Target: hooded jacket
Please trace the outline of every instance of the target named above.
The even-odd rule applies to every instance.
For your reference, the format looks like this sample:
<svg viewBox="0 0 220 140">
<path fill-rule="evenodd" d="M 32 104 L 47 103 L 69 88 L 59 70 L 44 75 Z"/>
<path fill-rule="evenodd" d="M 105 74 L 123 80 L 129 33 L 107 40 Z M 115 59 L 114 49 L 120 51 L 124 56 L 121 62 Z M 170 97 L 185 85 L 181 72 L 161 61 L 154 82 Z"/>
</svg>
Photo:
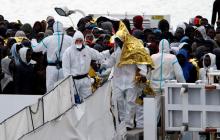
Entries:
<svg viewBox="0 0 220 140">
<path fill-rule="evenodd" d="M 182 69 L 181 68 L 175 55 L 171 54 L 170 53 L 170 47 L 169 42 L 165 39 L 164 39 L 160 41 L 159 46 L 159 53 L 155 54 L 154 54 L 151 56 L 153 61 L 155 65 L 154 70 L 152 70 L 151 76 L 152 86 L 155 90 L 156 91 L 161 91 L 164 87 L 165 80 L 176 80 L 179 82 L 180 82 L 184 83 L 185 81 Z"/>
<path fill-rule="evenodd" d="M 31 62 L 28 63 L 26 57 L 27 52 L 29 48 L 24 47 L 19 50 L 20 60 L 20 61 L 19 65 L 16 66 L 15 77 L 15 86 L 16 94 L 34 94 L 34 83 L 35 79 L 34 64 L 33 66 Z"/>
<path fill-rule="evenodd" d="M 64 77 L 71 75 L 75 76 L 80 75 L 88 74 L 90 68 L 91 60 L 101 60 L 106 58 L 110 56 L 109 50 L 105 51 L 104 51 L 100 53 L 96 50 L 88 46 L 83 44 L 84 46 L 85 47 L 81 50 L 78 50 L 75 43 L 76 39 L 82 39 L 84 43 L 84 38 L 83 34 L 79 31 L 76 31 L 71 42 L 73 42 L 71 46 L 72 47 L 67 48 L 64 53 L 63 55 L 62 62 L 63 62 L 62 64 Z"/>
<path fill-rule="evenodd" d="M 181 66 L 183 71 L 184 77 L 187 83 L 194 83 L 197 79 L 197 73 L 196 68 L 193 64 L 189 62 L 189 56 L 186 50 L 184 49 L 180 49 L 177 55 L 181 55 L 185 57 L 186 60 L 185 61 Z"/>
<path fill-rule="evenodd" d="M 27 52 L 29 49 L 30 48 L 24 47 L 20 49 L 19 52 L 20 59 L 21 63 L 23 63 L 27 65 L 34 64 L 36 64 L 36 62 L 32 60 L 29 61 L 31 62 L 27 62 L 26 56 Z"/>
<path fill-rule="evenodd" d="M 217 70 L 216 63 L 216 55 L 215 55 L 211 53 L 207 53 L 209 54 L 205 54 L 203 57 L 203 68 L 200 68 L 199 73 L 199 79 L 201 80 L 205 80 L 206 82 L 207 78 L 207 73 L 214 70 Z M 210 58 L 211 62 L 210 66 L 206 67 L 204 63 L 204 58 L 208 55 Z"/>
</svg>

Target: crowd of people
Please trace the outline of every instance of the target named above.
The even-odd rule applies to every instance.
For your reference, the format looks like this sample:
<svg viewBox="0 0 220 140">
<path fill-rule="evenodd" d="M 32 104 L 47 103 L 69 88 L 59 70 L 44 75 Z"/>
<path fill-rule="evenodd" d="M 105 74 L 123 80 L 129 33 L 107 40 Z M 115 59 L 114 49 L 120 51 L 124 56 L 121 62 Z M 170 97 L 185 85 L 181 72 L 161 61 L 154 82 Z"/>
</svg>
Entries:
<svg viewBox="0 0 220 140">
<path fill-rule="evenodd" d="M 206 84 L 208 81 L 207 72 L 220 69 L 220 20 L 217 20 L 215 29 L 215 18 L 210 25 L 207 18 L 201 16 L 197 16 L 188 22 L 183 22 L 179 24 L 174 32 L 170 32 L 170 26 L 168 21 L 164 19 L 160 21 L 157 28 L 144 28 L 143 23 L 143 17 L 138 15 L 133 18 L 133 24 L 127 19 L 122 20 L 116 24 L 115 21 L 105 20 L 96 21 L 92 16 L 87 16 L 80 19 L 77 25 L 77 30 L 72 27 L 64 28 L 62 23 L 55 20 L 52 16 L 48 16 L 46 20 L 37 21 L 32 25 L 27 23 L 23 24 L 19 21 L 15 22 L 8 22 L 1 14 L 0 19 L 0 46 L 1 68 L 0 72 L 1 88 L 0 93 L 5 94 L 29 94 L 42 95 L 54 88 L 55 83 L 72 74 L 74 83 L 75 89 L 81 100 L 92 94 L 91 88 L 96 79 L 88 75 L 91 68 L 100 75 L 108 73 L 112 83 L 112 96 L 113 104 L 118 105 L 119 120 L 125 123 L 127 128 L 134 128 L 134 117 L 136 113 L 136 127 L 141 127 L 144 125 L 139 121 L 143 120 L 140 105 L 138 110 L 136 100 L 143 92 L 137 88 L 136 76 L 139 75 L 142 82 L 150 81 L 152 89 L 156 93 L 162 93 L 164 86 L 165 80 L 176 80 L 180 82 L 194 83 L 198 80 L 203 80 Z M 138 49 L 143 51 L 139 54 L 134 50 L 135 61 L 130 64 L 122 64 L 121 58 L 126 58 L 125 48 L 129 41 L 128 38 L 135 41 L 133 51 L 138 44 Z M 119 31 L 124 24 L 126 36 Z M 147 59 L 145 60 L 138 60 L 139 56 Z M 138 114 L 137 110 L 141 111 Z"/>
</svg>

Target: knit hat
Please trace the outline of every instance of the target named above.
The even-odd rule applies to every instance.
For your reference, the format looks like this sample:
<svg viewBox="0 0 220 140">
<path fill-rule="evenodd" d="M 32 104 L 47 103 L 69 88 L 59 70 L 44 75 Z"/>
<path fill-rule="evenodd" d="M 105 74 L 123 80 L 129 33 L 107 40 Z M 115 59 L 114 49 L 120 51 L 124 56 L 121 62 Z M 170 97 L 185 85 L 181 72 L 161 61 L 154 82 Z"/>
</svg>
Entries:
<svg viewBox="0 0 220 140">
<path fill-rule="evenodd" d="M 143 23 L 143 17 L 139 15 L 138 15 L 134 17 L 133 18 L 134 27 L 138 28 L 139 29 L 143 29 L 142 25 Z"/>
<path fill-rule="evenodd" d="M 23 32 L 25 31 L 17 31 L 15 35 L 15 37 L 26 37 L 25 33 Z"/>
</svg>

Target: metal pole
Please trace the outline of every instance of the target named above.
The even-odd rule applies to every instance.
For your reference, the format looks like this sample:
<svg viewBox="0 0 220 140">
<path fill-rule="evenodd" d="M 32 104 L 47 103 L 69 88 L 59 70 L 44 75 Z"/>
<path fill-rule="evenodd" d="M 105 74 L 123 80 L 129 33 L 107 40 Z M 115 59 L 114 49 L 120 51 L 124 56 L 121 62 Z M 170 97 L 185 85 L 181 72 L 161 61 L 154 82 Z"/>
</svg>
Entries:
<svg viewBox="0 0 220 140">
<path fill-rule="evenodd" d="M 69 15 L 68 17 L 70 20 L 74 29 L 75 29 L 75 27 L 72 19 Z"/>
</svg>

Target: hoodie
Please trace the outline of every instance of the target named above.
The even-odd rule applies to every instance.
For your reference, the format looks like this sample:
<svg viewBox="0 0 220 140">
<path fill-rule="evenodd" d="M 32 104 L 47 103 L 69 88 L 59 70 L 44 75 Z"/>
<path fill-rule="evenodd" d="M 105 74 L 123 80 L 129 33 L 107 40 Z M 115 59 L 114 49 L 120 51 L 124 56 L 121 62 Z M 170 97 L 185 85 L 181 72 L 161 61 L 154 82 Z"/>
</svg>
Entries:
<svg viewBox="0 0 220 140">
<path fill-rule="evenodd" d="M 32 60 L 29 61 L 31 62 L 27 62 L 26 56 L 27 52 L 29 49 L 30 48 L 24 47 L 19 50 L 20 60 L 21 61 L 27 65 L 34 64 L 36 64 L 36 62 Z"/>
<path fill-rule="evenodd" d="M 169 54 L 171 49 L 170 46 L 169 42 L 165 39 L 164 39 L 160 41 L 159 46 L 159 53 L 168 53 Z"/>
<path fill-rule="evenodd" d="M 73 46 L 77 45 L 75 43 L 75 41 L 78 39 L 82 39 L 84 43 L 84 34 L 83 36 L 82 32 L 78 31 L 76 31 L 73 37 Z"/>
<path fill-rule="evenodd" d="M 177 56 L 180 55 L 184 56 L 186 60 L 185 61 L 181 66 L 183 71 L 184 77 L 187 83 L 194 83 L 197 79 L 197 73 L 196 69 L 193 65 L 193 64 L 189 62 L 189 55 L 185 49 L 180 49 L 177 55 Z"/>
<path fill-rule="evenodd" d="M 216 63 L 216 55 L 212 54 L 213 53 L 208 53 L 207 55 L 206 53 L 203 57 L 203 68 L 200 68 L 199 73 L 199 79 L 201 80 L 205 80 L 206 82 L 207 78 L 207 73 L 214 70 L 217 70 Z M 210 66 L 206 67 L 204 63 L 204 58 L 208 55 L 210 57 L 211 61 L 211 62 Z"/>
<path fill-rule="evenodd" d="M 34 86 L 35 78 L 34 65 L 32 65 L 31 60 L 28 64 L 26 57 L 26 53 L 27 55 L 28 48 L 24 47 L 19 50 L 20 60 L 21 61 L 19 65 L 16 65 L 15 78 L 15 84 L 16 94 L 34 94 Z"/>
</svg>

